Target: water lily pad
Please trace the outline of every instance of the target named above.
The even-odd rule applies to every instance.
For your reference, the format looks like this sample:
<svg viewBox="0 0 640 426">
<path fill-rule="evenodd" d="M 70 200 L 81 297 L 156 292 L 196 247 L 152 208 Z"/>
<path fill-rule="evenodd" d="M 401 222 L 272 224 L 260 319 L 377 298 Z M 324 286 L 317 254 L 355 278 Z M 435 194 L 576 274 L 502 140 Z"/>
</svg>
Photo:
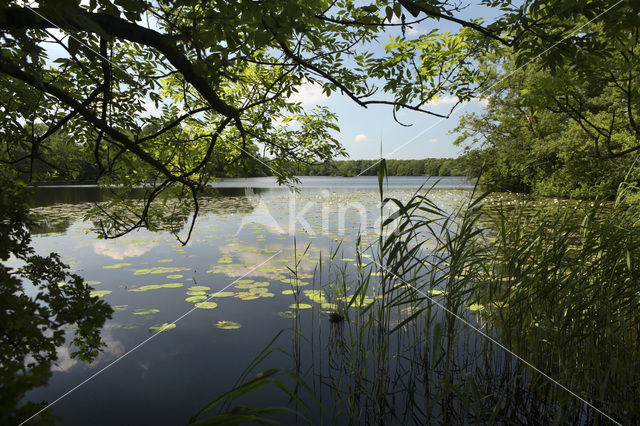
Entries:
<svg viewBox="0 0 640 426">
<path fill-rule="evenodd" d="M 433 295 L 436 295 L 447 294 L 447 291 L 443 290 L 430 290 L 427 292 Z"/>
<path fill-rule="evenodd" d="M 156 325 L 149 327 L 149 331 L 154 332 L 166 331 L 167 330 L 173 329 L 177 326 L 176 325 L 175 323 L 167 324 L 169 323 L 164 323 L 162 324 Z"/>
<path fill-rule="evenodd" d="M 128 309 L 128 305 L 115 305 L 111 307 L 117 311 L 123 311 Z"/>
<path fill-rule="evenodd" d="M 290 295 L 294 294 L 294 291 L 292 290 L 286 290 L 282 291 L 282 294 L 285 295 Z"/>
<path fill-rule="evenodd" d="M 312 308 L 312 305 L 303 303 L 299 304 L 292 304 L 288 306 L 291 309 L 308 309 Z"/>
<path fill-rule="evenodd" d="M 476 303 L 474 303 L 467 307 L 470 311 L 481 311 L 485 309 L 483 305 Z"/>
<path fill-rule="evenodd" d="M 199 302 L 201 303 L 196 303 L 195 306 L 196 307 L 200 309 L 213 309 L 217 307 L 218 306 L 217 303 L 213 302 Z"/>
<path fill-rule="evenodd" d="M 153 267 L 151 268 L 135 270 L 134 275 L 158 274 L 167 274 L 189 270 L 189 268 L 183 267 Z"/>
<path fill-rule="evenodd" d="M 281 312 L 278 312 L 278 316 L 279 316 L 282 318 L 291 319 L 295 318 L 299 315 L 297 312 L 291 311 L 285 311 Z"/>
<path fill-rule="evenodd" d="M 166 263 L 173 262 L 173 259 L 162 259 L 157 261 L 159 263 Z"/>
<path fill-rule="evenodd" d="M 167 275 L 167 278 L 170 279 L 176 279 L 183 278 L 183 275 L 177 274 L 173 274 L 175 275 Z"/>
<path fill-rule="evenodd" d="M 311 274 L 300 273 L 296 276 L 300 279 L 309 279 L 315 277 L 313 276 L 315 275 Z"/>
<path fill-rule="evenodd" d="M 138 324 L 122 324 L 115 326 L 119 329 L 124 329 L 126 330 L 131 329 L 135 329 L 140 327 L 140 325 Z"/>
<path fill-rule="evenodd" d="M 162 288 L 178 288 L 183 286 L 183 284 L 181 283 L 167 283 L 169 284 L 159 285 L 147 285 L 127 290 L 133 292 L 141 292 L 159 289 Z"/>
<path fill-rule="evenodd" d="M 244 279 L 242 280 L 238 280 L 234 282 L 237 284 L 249 284 L 254 282 L 254 280 L 248 279 Z"/>
<path fill-rule="evenodd" d="M 100 291 L 92 291 L 90 294 L 91 297 L 102 297 L 104 296 L 112 293 L 112 291 L 108 290 L 102 290 Z"/>
<path fill-rule="evenodd" d="M 161 311 L 158 309 L 136 309 L 131 312 L 135 315 L 152 315 L 157 313 Z"/>
<path fill-rule="evenodd" d="M 232 263 L 232 258 L 227 256 L 225 256 L 221 258 L 216 262 L 224 264 L 231 263 Z"/>
<path fill-rule="evenodd" d="M 341 260 L 345 262 L 352 262 L 356 259 L 350 258 L 342 258 Z"/>
<path fill-rule="evenodd" d="M 90 285 L 94 286 L 92 285 L 98 285 L 102 283 L 99 281 L 85 281 L 86 284 Z"/>
<path fill-rule="evenodd" d="M 253 284 L 239 284 L 233 287 L 241 289 L 251 289 L 255 287 Z"/>
<path fill-rule="evenodd" d="M 243 326 L 239 323 L 230 321 L 218 321 L 215 325 L 217 328 L 225 330 L 238 329 L 242 327 Z"/>
<path fill-rule="evenodd" d="M 254 300 L 260 298 L 260 295 L 256 293 L 250 292 L 239 292 L 235 294 L 235 297 L 245 301 L 248 300 Z"/>
<path fill-rule="evenodd" d="M 215 293 L 208 295 L 211 297 L 231 297 L 235 296 L 236 293 L 234 292 L 217 292 L 219 293 Z"/>
<path fill-rule="evenodd" d="M 205 295 L 197 295 L 191 296 L 186 298 L 185 301 L 190 302 L 200 302 L 208 299 L 208 297 L 205 293 Z"/>
<path fill-rule="evenodd" d="M 116 264 L 107 266 L 103 266 L 104 269 L 116 269 L 121 268 L 127 266 L 132 266 L 132 264 L 128 263 L 120 263 Z"/>
<path fill-rule="evenodd" d="M 187 291 L 186 294 L 192 296 L 200 296 L 208 294 L 204 291 Z"/>
</svg>

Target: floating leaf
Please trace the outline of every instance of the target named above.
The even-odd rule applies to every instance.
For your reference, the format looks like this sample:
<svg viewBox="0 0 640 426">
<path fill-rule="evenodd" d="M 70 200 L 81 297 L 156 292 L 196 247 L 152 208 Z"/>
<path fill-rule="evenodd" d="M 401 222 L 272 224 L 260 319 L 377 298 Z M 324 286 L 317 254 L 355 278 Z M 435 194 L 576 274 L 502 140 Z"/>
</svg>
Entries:
<svg viewBox="0 0 640 426">
<path fill-rule="evenodd" d="M 476 303 L 475 303 L 471 305 L 466 309 L 468 309 L 475 312 L 476 311 L 481 311 L 485 309 L 483 305 Z"/>
<path fill-rule="evenodd" d="M 127 290 L 133 292 L 141 292 L 163 288 L 178 288 L 183 286 L 183 284 L 181 283 L 167 283 L 169 284 L 159 285 L 147 285 Z"/>
<path fill-rule="evenodd" d="M 221 258 L 216 262 L 221 263 L 232 263 L 232 258 L 227 256 L 225 256 Z"/>
<path fill-rule="evenodd" d="M 156 325 L 149 327 L 149 331 L 154 332 L 158 332 L 173 329 L 176 327 L 176 323 L 167 324 L 169 323 L 164 323 L 162 324 Z"/>
<path fill-rule="evenodd" d="M 235 296 L 236 293 L 234 292 L 220 292 L 216 293 L 210 294 L 211 297 L 231 297 Z"/>
<path fill-rule="evenodd" d="M 299 304 L 292 304 L 288 306 L 289 308 L 294 309 L 308 309 L 312 308 L 312 305 L 303 303 Z"/>
<path fill-rule="evenodd" d="M 91 285 L 98 285 L 102 283 L 99 281 L 85 281 L 86 284 Z"/>
<path fill-rule="evenodd" d="M 117 328 L 121 329 L 125 329 L 125 330 L 138 328 L 141 325 L 137 324 L 120 324 L 122 325 L 117 325 Z"/>
<path fill-rule="evenodd" d="M 160 312 L 160 310 L 158 309 L 136 309 L 131 312 L 135 315 L 151 315 Z"/>
<path fill-rule="evenodd" d="M 282 318 L 291 319 L 295 318 L 299 315 L 297 312 L 291 311 L 286 311 L 282 312 L 278 312 L 278 316 L 279 316 Z"/>
<path fill-rule="evenodd" d="M 116 269 L 121 268 L 127 266 L 132 266 L 132 264 L 128 263 L 119 263 L 117 264 L 116 264 L 108 266 L 103 266 L 104 269 Z"/>
<path fill-rule="evenodd" d="M 327 302 L 325 298 L 324 292 L 321 290 L 306 290 L 302 293 L 314 302 L 319 303 L 325 303 Z"/>
<path fill-rule="evenodd" d="M 159 274 L 167 274 L 171 273 L 184 271 L 189 270 L 189 268 L 183 267 L 154 267 L 150 268 L 136 270 L 133 275 Z"/>
<path fill-rule="evenodd" d="M 100 291 L 92 291 L 90 294 L 91 297 L 98 297 L 98 298 L 112 293 L 112 291 L 108 290 L 102 290 Z"/>
<path fill-rule="evenodd" d="M 173 275 L 167 275 L 167 278 L 170 279 L 176 279 L 183 278 L 183 275 L 177 274 Z"/>
<path fill-rule="evenodd" d="M 173 262 L 173 259 L 162 259 L 157 261 L 159 263 L 166 263 Z"/>
<path fill-rule="evenodd" d="M 249 279 L 245 279 L 243 280 L 239 280 L 235 281 L 235 283 L 240 284 L 249 284 L 254 282 L 254 280 Z"/>
<path fill-rule="evenodd" d="M 111 307 L 117 311 L 123 311 L 128 309 L 128 305 L 116 305 Z"/>
<path fill-rule="evenodd" d="M 187 291 L 186 293 L 187 295 L 196 296 L 206 295 L 207 293 L 204 291 Z"/>
<path fill-rule="evenodd" d="M 294 294 L 294 291 L 292 290 L 286 290 L 282 291 L 282 294 L 285 295 L 289 295 Z"/>
<path fill-rule="evenodd" d="M 230 321 L 218 321 L 215 325 L 215 327 L 225 330 L 238 329 L 242 327 L 243 326 L 239 323 Z"/>
<path fill-rule="evenodd" d="M 213 302 L 203 302 L 199 303 L 196 303 L 195 306 L 196 307 L 200 309 L 213 309 L 217 307 L 218 306 L 217 303 Z"/>
<path fill-rule="evenodd" d="M 251 289 L 255 287 L 253 284 L 238 284 L 240 285 L 236 285 L 235 288 L 242 289 Z"/>
<path fill-rule="evenodd" d="M 239 292 L 235 294 L 235 297 L 240 299 L 243 300 L 252 300 L 260 298 L 260 295 L 256 293 L 250 292 Z"/>
<path fill-rule="evenodd" d="M 185 299 L 185 301 L 190 302 L 200 302 L 208 299 L 207 295 L 206 294 L 204 295 L 197 295 L 191 296 Z"/>
</svg>

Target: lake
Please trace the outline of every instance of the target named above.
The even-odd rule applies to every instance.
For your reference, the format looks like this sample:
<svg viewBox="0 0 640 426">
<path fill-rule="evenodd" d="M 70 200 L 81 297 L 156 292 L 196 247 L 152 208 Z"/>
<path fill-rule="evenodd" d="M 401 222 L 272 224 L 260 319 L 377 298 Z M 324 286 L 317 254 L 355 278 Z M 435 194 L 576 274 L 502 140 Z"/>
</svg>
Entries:
<svg viewBox="0 0 640 426">
<path fill-rule="evenodd" d="M 331 278 L 325 268 L 328 263 L 336 264 L 347 275 L 356 273 L 355 239 L 360 235 L 362 255 L 377 240 L 381 217 L 377 177 L 338 178 L 302 177 L 297 192 L 277 186 L 273 178 L 228 179 L 214 185 L 219 195 L 205 198 L 190 241 L 183 247 L 171 233 L 139 230 L 114 240 L 99 240 L 93 229 L 94 223 L 82 219 L 93 203 L 109 199 L 109 193 L 92 186 L 38 187 L 31 202 L 39 221 L 32 243 L 38 253 L 58 252 L 73 271 L 84 277 L 98 295 L 115 309 L 113 318 L 106 323 L 101 334 L 107 346 L 93 364 L 87 364 L 71 358 L 67 347 L 58 348 L 58 360 L 48 386 L 28 391 L 25 400 L 55 402 L 50 409 L 65 424 L 184 424 L 201 408 L 232 387 L 244 369 L 281 330 L 299 329 L 304 338 L 292 347 L 291 338 L 278 343 L 284 350 L 265 360 L 265 366 L 293 368 L 300 359 L 316 360 L 321 367 L 328 362 L 321 354 L 334 331 L 329 320 L 332 307 L 320 292 Z M 445 211 L 453 211 L 470 197 L 473 187 L 467 179 L 458 177 L 429 178 L 430 198 Z M 388 177 L 384 195 L 407 200 L 427 178 L 420 177 Z M 262 393 L 259 403 L 282 403 L 281 398 Z M 175 323 L 175 327 L 157 334 L 157 327 Z M 290 268 L 297 269 L 298 282 L 292 281 Z M 292 294 L 300 290 L 298 303 Z M 325 270 L 318 271 L 321 260 Z M 185 236 L 185 228 L 177 234 Z"/>
</svg>

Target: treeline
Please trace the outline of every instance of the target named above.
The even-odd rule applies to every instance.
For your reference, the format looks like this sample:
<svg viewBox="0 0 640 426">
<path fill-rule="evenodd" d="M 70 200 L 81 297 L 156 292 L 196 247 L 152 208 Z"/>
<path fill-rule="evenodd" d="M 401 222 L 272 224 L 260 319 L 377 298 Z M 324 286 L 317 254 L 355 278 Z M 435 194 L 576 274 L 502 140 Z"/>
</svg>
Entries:
<svg viewBox="0 0 640 426">
<path fill-rule="evenodd" d="M 387 174 L 390 176 L 454 176 L 465 175 L 468 167 L 465 158 L 427 158 L 418 160 L 401 160 L 389 159 L 386 161 L 387 167 Z M 350 177 L 362 175 L 367 176 L 377 176 L 379 160 L 337 160 L 320 164 L 308 165 L 304 165 L 300 167 L 298 174 L 304 176 L 339 176 Z"/>
<path fill-rule="evenodd" d="M 532 193 L 541 196 L 612 199 L 617 196 L 622 185 L 627 188 L 640 188 L 640 99 L 636 91 L 640 84 L 640 72 L 632 74 L 622 60 L 602 58 L 609 63 L 607 75 L 587 79 L 570 70 L 559 76 L 533 62 L 518 70 L 515 61 L 507 56 L 496 63 L 485 64 L 487 79 L 490 90 L 486 95 L 487 105 L 482 114 L 465 114 L 454 131 L 458 136 L 456 143 L 465 147 L 465 160 L 467 176 L 480 176 L 479 183 L 489 190 Z M 629 41 L 633 47 L 640 44 L 639 38 Z"/>
</svg>

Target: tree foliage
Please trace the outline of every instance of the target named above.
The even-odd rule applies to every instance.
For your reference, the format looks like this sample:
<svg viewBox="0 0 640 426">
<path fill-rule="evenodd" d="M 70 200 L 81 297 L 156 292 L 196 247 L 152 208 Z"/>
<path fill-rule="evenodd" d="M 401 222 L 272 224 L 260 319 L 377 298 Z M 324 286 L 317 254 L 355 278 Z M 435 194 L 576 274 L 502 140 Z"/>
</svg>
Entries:
<svg viewBox="0 0 640 426">
<path fill-rule="evenodd" d="M 22 421 L 38 407 L 30 404 L 22 405 L 22 396 L 32 387 L 45 385 L 51 373 L 50 369 L 58 358 L 57 348 L 65 344 L 65 327 L 72 326 L 74 330 L 68 343 L 71 357 L 91 362 L 97 355 L 101 347 L 100 329 L 113 310 L 108 304 L 90 295 L 90 288 L 81 277 L 68 271 L 68 266 L 61 261 L 59 255 L 52 253 L 45 257 L 34 253 L 28 227 L 31 223 L 31 218 L 25 203 L 25 185 L 0 172 L 0 184 L 4 190 L 0 192 L 0 212 L 2 216 L 0 227 L 0 321 L 0 381 L 0 421 L 4 424 L 15 424 Z M 19 267 L 11 267 L 5 264 L 10 258 Z"/>
<path fill-rule="evenodd" d="M 561 41 L 553 52 L 539 56 L 530 56 L 540 50 L 540 41 L 514 51 L 502 49 L 483 60 L 483 74 L 489 83 L 486 95 L 488 107 L 481 115 L 467 114 L 455 131 L 459 133 L 457 144 L 467 143 L 468 155 L 478 174 L 483 167 L 482 181 L 495 189 L 515 191 L 531 191 L 543 195 L 586 197 L 614 197 L 622 180 L 637 182 L 640 177 L 634 167 L 640 144 L 640 135 L 637 116 L 640 112 L 640 69 L 636 58 L 638 46 L 637 12 L 632 18 L 620 15 L 625 9 L 624 5 L 610 10 L 599 17 L 584 10 L 579 20 L 575 8 L 557 9 L 560 14 L 548 22 L 556 22 L 559 28 L 570 28 L 569 21 L 575 19 L 573 34 Z M 548 26 L 548 38 L 557 39 L 555 30 Z M 595 22 L 587 22 L 590 17 L 598 18 Z M 619 21 L 613 22 L 611 17 L 618 17 Z"/>
</svg>

